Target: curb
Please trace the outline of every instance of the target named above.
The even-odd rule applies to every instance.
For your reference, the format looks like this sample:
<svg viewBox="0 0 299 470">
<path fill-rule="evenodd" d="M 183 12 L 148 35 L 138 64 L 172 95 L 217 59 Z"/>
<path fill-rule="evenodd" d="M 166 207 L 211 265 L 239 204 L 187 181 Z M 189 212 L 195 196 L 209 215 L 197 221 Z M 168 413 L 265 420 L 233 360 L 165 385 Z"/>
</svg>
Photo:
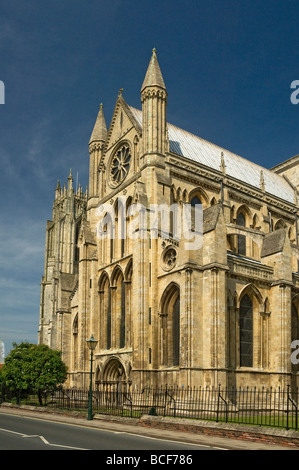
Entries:
<svg viewBox="0 0 299 470">
<path fill-rule="evenodd" d="M 287 430 L 275 428 L 226 423 L 221 422 L 199 421 L 194 424 L 194 420 L 158 417 L 145 415 L 140 418 L 138 425 L 146 427 L 154 427 L 160 429 L 194 433 L 233 439 L 246 440 L 268 444 L 273 444 L 290 447 L 299 448 L 299 432 L 291 430 Z"/>
</svg>

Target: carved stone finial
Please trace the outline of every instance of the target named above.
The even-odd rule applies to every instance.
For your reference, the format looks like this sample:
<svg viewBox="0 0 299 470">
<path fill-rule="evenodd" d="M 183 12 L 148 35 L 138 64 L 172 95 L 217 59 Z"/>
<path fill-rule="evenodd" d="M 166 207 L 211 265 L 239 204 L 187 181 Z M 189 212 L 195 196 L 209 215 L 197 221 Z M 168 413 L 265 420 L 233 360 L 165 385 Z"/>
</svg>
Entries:
<svg viewBox="0 0 299 470">
<path fill-rule="evenodd" d="M 220 168 L 221 172 L 225 174 L 226 172 L 226 167 L 225 163 L 224 154 L 225 153 L 221 152 L 221 159 Z"/>
<path fill-rule="evenodd" d="M 263 191 L 265 191 L 265 183 L 263 170 L 261 170 L 260 175 L 260 189 Z"/>
</svg>

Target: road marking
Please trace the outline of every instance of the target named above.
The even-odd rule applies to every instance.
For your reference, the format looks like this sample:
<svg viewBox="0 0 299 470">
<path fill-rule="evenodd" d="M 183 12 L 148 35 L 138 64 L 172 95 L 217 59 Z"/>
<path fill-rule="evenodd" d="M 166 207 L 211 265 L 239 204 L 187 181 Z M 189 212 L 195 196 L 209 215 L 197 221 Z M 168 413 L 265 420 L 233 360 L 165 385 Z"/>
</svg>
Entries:
<svg viewBox="0 0 299 470">
<path fill-rule="evenodd" d="M 1 414 L 12 416 L 12 415 L 20 417 L 40 421 L 44 421 L 42 420 L 53 422 L 60 424 L 64 426 L 72 426 L 85 428 L 102 431 L 103 432 L 109 432 L 117 434 L 117 433 L 130 435 L 135 436 L 140 438 L 149 439 L 168 442 L 181 444 L 186 445 L 190 445 L 200 447 L 208 447 L 212 449 L 225 450 L 230 450 L 225 447 L 214 446 L 209 444 L 202 444 L 191 442 L 182 441 L 174 439 L 169 439 L 151 436 L 149 436 L 142 434 L 138 434 L 128 431 L 117 431 L 110 429 L 106 429 L 105 427 L 101 427 L 89 426 L 84 424 L 63 422 L 52 417 L 42 417 L 24 416 L 20 414 L 16 413 L 6 413 L 1 410 L 0 413 Z M 80 450 L 89 450 L 87 449 L 81 449 L 77 448 Z M 56 445 L 54 444 L 48 444 L 51 445 Z"/>
<path fill-rule="evenodd" d="M 51 443 L 43 436 L 41 435 L 29 435 L 21 433 L 15 431 L 7 430 L 9 429 L 0 428 L 0 432 L 1 431 L 18 435 L 24 438 L 37 438 L 41 439 L 44 444 L 47 445 L 57 447 L 67 448 L 77 450 L 87 450 L 89 449 L 80 448 L 72 446 L 62 445 Z"/>
</svg>

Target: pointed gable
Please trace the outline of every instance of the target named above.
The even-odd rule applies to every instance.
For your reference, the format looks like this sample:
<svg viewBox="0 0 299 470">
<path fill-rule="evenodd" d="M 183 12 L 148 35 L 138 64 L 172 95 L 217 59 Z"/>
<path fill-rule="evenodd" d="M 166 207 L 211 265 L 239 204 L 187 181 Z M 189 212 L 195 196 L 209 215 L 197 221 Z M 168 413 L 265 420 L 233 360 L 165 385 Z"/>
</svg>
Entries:
<svg viewBox="0 0 299 470">
<path fill-rule="evenodd" d="M 119 141 L 130 129 L 134 128 L 139 136 L 142 134 L 142 128 L 131 109 L 127 104 L 124 99 L 121 92 L 120 92 L 117 99 L 113 115 L 111 121 L 109 129 L 105 147 L 107 149 Z"/>
</svg>

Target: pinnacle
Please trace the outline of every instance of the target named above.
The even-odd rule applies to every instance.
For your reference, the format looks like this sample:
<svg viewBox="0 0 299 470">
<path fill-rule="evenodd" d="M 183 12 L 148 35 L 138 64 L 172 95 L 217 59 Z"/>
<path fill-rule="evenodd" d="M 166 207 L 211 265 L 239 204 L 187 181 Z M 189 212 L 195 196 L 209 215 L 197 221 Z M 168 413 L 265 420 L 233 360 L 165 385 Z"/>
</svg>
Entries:
<svg viewBox="0 0 299 470">
<path fill-rule="evenodd" d="M 166 89 L 162 74 L 159 65 L 156 53 L 155 47 L 152 51 L 152 55 L 146 74 L 141 90 L 142 92 L 145 87 L 148 87 L 157 86 L 161 88 Z"/>
<path fill-rule="evenodd" d="M 95 141 L 105 141 L 107 136 L 107 128 L 103 110 L 103 104 L 101 102 L 100 106 L 100 109 L 97 117 L 91 137 L 89 143 L 91 143 Z"/>
</svg>

